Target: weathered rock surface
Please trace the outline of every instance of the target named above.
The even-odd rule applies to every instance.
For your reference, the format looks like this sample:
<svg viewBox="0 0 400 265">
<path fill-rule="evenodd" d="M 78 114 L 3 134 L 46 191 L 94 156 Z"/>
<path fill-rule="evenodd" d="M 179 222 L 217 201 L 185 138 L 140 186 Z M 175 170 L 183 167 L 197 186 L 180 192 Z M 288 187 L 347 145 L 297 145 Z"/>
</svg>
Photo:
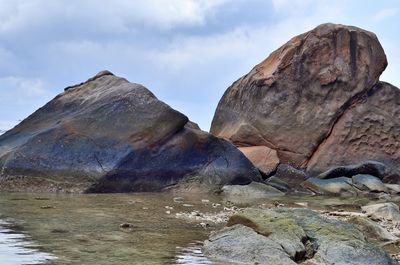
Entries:
<svg viewBox="0 0 400 265">
<path fill-rule="evenodd" d="M 312 177 L 301 183 L 301 186 L 317 194 L 324 195 L 340 194 L 345 195 L 350 195 L 357 194 L 357 190 L 355 188 L 352 183 L 352 179 L 346 177 L 342 177 L 329 179 L 321 179 Z"/>
<path fill-rule="evenodd" d="M 388 190 L 386 186 L 384 185 L 380 179 L 371 175 L 359 174 L 352 177 L 352 182 L 354 186 L 361 190 L 376 192 L 387 192 Z"/>
<path fill-rule="evenodd" d="M 364 160 L 374 160 L 382 162 L 389 166 L 389 169 L 397 167 L 400 163 L 400 89 L 387 83 L 380 82 L 360 98 L 360 102 L 354 105 L 345 112 L 336 122 L 329 136 L 321 144 L 315 152 L 307 165 L 307 170 L 312 171 L 319 172 L 331 166 L 343 165 L 362 162 Z M 400 182 L 400 178 L 397 170 L 397 178 L 388 176 L 383 181 Z"/>
<path fill-rule="evenodd" d="M 302 189 L 301 188 L 300 184 L 307 179 L 307 177 L 306 173 L 289 165 L 285 164 L 280 164 L 277 168 L 275 174 L 271 177 L 267 179 L 266 183 L 270 184 L 271 185 L 279 185 L 283 187 L 288 187 L 289 190 L 296 191 L 300 189 Z"/>
<path fill-rule="evenodd" d="M 268 175 L 276 169 L 279 164 L 279 159 L 276 151 L 272 149 L 265 146 L 252 146 L 250 147 L 239 147 L 239 149 L 257 168 L 263 172 L 263 174 Z"/>
<path fill-rule="evenodd" d="M 241 213 L 231 216 L 228 222 L 228 227 L 214 233 L 210 237 L 204 244 L 204 253 L 214 261 L 226 264 L 232 263 L 249 264 L 343 264 L 398 264 L 387 253 L 367 242 L 362 232 L 353 225 L 342 221 L 326 218 L 308 209 L 281 209 L 277 210 L 255 209 L 246 209 Z"/>
<path fill-rule="evenodd" d="M 390 190 L 380 179 L 376 177 L 371 175 L 361 174 L 357 174 L 351 178 L 347 177 L 339 177 L 324 179 L 316 178 L 312 177 L 308 179 L 301 183 L 302 187 L 311 191 L 317 194 L 346 195 L 372 195 L 375 193 L 396 193 L 394 192 L 390 192 Z"/>
<path fill-rule="evenodd" d="M 63 190 L 103 192 L 156 191 L 188 179 L 196 185 L 203 185 L 210 189 L 217 189 L 226 184 L 246 184 L 261 179 L 259 172 L 244 155 L 228 142 L 217 138 L 198 129 L 194 123 L 189 122 L 187 117 L 171 108 L 156 98 L 151 92 L 141 85 L 130 83 L 123 78 L 117 77 L 105 70 L 84 83 L 66 88 L 64 92 L 34 113 L 14 128 L 0 137 L 0 190 L 52 191 Z"/>
<path fill-rule="evenodd" d="M 349 222 L 356 225 L 364 234 L 367 237 L 368 241 L 373 242 L 380 243 L 384 242 L 397 240 L 398 238 L 390 233 L 385 229 L 375 222 L 364 217 L 358 216 L 354 216 L 349 219 Z"/>
<path fill-rule="evenodd" d="M 225 92 L 217 107 L 211 128 L 213 134 L 228 139 L 238 146 L 266 146 L 277 151 L 280 162 L 307 169 L 311 174 L 315 175 L 334 166 L 353 164 L 369 160 L 376 160 L 394 168 L 400 164 L 400 90 L 390 84 L 378 82 L 380 75 L 387 65 L 386 56 L 376 36 L 372 33 L 355 27 L 331 24 L 323 24 L 308 32 L 295 37 L 273 53 L 265 60 L 253 68 L 249 73 L 238 80 Z M 396 173 L 384 179 L 393 183 L 400 182 L 400 175 Z"/>
<path fill-rule="evenodd" d="M 365 213 L 371 216 L 371 218 L 378 220 L 389 220 L 400 224 L 400 215 L 399 206 L 391 202 L 386 202 L 388 203 L 381 203 L 363 206 L 362 209 Z"/>
</svg>

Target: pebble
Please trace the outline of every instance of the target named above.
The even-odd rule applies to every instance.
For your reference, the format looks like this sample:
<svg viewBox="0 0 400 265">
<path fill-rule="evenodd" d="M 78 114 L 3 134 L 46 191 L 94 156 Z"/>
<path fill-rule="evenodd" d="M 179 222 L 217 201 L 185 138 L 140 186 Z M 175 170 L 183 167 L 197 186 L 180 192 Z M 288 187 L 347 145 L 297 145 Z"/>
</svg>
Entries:
<svg viewBox="0 0 400 265">
<path fill-rule="evenodd" d="M 46 205 L 42 206 L 39 207 L 42 209 L 51 209 L 56 208 L 54 206 Z"/>
<path fill-rule="evenodd" d="M 134 225 L 131 223 L 122 223 L 121 225 L 120 223 L 120 228 L 125 229 L 134 228 Z"/>
<path fill-rule="evenodd" d="M 183 202 L 183 198 L 181 197 L 174 197 L 173 200 L 174 202 L 181 203 Z"/>
</svg>

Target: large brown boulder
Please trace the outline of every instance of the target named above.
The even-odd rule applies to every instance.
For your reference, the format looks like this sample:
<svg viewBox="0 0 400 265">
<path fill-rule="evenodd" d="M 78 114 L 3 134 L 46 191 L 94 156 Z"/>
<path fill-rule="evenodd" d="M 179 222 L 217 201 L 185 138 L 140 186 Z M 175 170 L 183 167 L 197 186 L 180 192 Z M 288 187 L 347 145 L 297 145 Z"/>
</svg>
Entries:
<svg viewBox="0 0 400 265">
<path fill-rule="evenodd" d="M 211 190 L 218 189 L 227 184 L 246 184 L 261 178 L 258 171 L 245 156 L 230 143 L 199 130 L 194 123 L 189 122 L 187 117 L 160 101 L 147 89 L 141 85 L 130 83 L 123 78 L 117 77 L 105 70 L 86 82 L 67 88 L 63 92 L 11 130 L 0 136 L 0 190 L 50 191 L 107 192 L 158 191 L 164 188 L 178 185 L 182 183 L 205 187 Z"/>
<path fill-rule="evenodd" d="M 315 151 L 307 166 L 307 170 L 319 172 L 329 167 L 339 165 L 359 163 L 367 159 L 372 160 L 380 161 L 393 168 L 400 165 L 400 89 L 387 83 L 380 82 L 361 97 L 359 102 L 348 108 L 336 122 L 329 135 L 320 145 Z"/>
<path fill-rule="evenodd" d="M 360 162 L 367 160 L 377 160 L 391 165 L 398 164 L 400 154 L 399 127 L 400 99 L 398 89 L 388 84 L 378 83 L 380 75 L 387 66 L 386 56 L 375 34 L 356 27 L 331 24 L 323 24 L 308 32 L 295 37 L 273 53 L 265 60 L 253 68 L 249 73 L 238 80 L 226 91 L 219 103 L 210 129 L 214 135 L 228 139 L 238 146 L 266 146 L 277 151 L 280 162 L 304 168 L 314 173 L 321 172 L 332 166 Z"/>
</svg>

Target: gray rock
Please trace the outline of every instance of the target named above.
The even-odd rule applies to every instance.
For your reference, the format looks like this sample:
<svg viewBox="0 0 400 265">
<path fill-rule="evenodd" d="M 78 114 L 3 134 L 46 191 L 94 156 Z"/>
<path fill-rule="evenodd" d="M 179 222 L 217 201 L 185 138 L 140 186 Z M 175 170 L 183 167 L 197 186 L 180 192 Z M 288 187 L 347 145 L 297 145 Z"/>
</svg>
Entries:
<svg viewBox="0 0 400 265">
<path fill-rule="evenodd" d="M 364 217 L 358 216 L 354 216 L 347 220 L 351 223 L 356 225 L 364 234 L 368 240 L 368 241 L 373 242 L 380 243 L 390 241 L 397 240 L 398 238 L 390 233 L 384 228 L 377 223 Z"/>
<path fill-rule="evenodd" d="M 265 183 L 281 191 L 286 192 L 290 191 L 291 189 L 288 184 L 284 181 L 274 176 L 271 177 L 270 177 L 264 182 L 267 182 Z"/>
<path fill-rule="evenodd" d="M 305 181 L 301 183 L 301 186 L 317 194 L 333 194 L 352 195 L 357 194 L 357 190 L 353 187 L 351 179 L 346 177 L 337 177 L 339 178 L 325 179 L 313 178 L 309 178 Z"/>
<path fill-rule="evenodd" d="M 258 171 L 245 156 L 230 143 L 200 130 L 183 115 L 158 99 L 146 88 L 141 85 L 132 83 L 107 71 L 103 71 L 81 84 L 69 87 L 62 93 L 24 120 L 13 129 L 0 136 L 0 190 L 23 191 L 59 191 L 65 190 L 81 192 L 111 192 L 156 191 L 177 185 L 181 182 L 190 179 L 194 185 L 201 185 L 210 190 L 217 190 L 226 184 L 247 184 L 253 180 L 262 181 Z"/>
<path fill-rule="evenodd" d="M 374 176 L 370 175 L 363 174 L 359 174 L 352 177 L 352 181 L 354 186 L 361 190 L 371 191 L 378 192 L 387 192 L 387 188 L 382 182 L 380 179 Z"/>
<path fill-rule="evenodd" d="M 289 255 L 283 250 L 281 246 L 267 237 L 259 234 L 250 228 L 242 225 L 235 225 L 223 229 L 212 234 L 208 240 L 204 242 L 203 251 L 205 255 L 215 262 L 225 264 L 245 264 L 252 265 L 256 264 L 293 265 L 298 264 L 290 259 Z"/>
<path fill-rule="evenodd" d="M 307 179 L 307 174 L 303 171 L 286 164 L 280 164 L 277 168 L 276 172 L 273 176 L 274 183 L 275 182 L 280 181 L 285 183 L 293 190 L 298 190 L 300 187 L 301 189 L 300 185 L 303 181 Z"/>
<path fill-rule="evenodd" d="M 218 262 L 238 264 L 242 262 L 246 264 L 326 264 L 332 265 L 391 264 L 399 264 L 381 249 L 367 242 L 364 236 L 356 226 L 342 221 L 327 218 L 317 213 L 307 209 L 277 209 L 277 210 L 259 209 L 246 209 L 242 212 L 232 216 L 228 222 L 228 227 L 211 235 L 209 240 L 204 243 L 204 254 Z"/>
<path fill-rule="evenodd" d="M 399 194 L 400 192 L 400 185 L 398 184 L 384 184 L 387 189 L 388 189 L 390 193 L 397 194 Z"/>
<path fill-rule="evenodd" d="M 283 196 L 284 193 L 277 189 L 269 185 L 257 182 L 252 182 L 247 185 L 226 185 L 222 187 L 223 194 L 227 199 L 232 200 L 241 199 L 239 198 L 251 199 L 264 198 L 268 197 Z"/>
<path fill-rule="evenodd" d="M 361 207 L 362 211 L 363 211 L 374 219 L 377 220 L 389 220 L 395 222 L 400 223 L 400 217 L 399 206 L 391 202 L 386 202 L 388 203 L 381 203 L 368 205 Z"/>
</svg>

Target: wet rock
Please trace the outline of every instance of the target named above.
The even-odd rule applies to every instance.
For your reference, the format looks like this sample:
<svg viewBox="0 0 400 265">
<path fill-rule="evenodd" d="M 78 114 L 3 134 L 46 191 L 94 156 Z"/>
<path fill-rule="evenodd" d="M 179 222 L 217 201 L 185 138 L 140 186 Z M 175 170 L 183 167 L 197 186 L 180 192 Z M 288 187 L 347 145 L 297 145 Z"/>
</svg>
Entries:
<svg viewBox="0 0 400 265">
<path fill-rule="evenodd" d="M 301 188 L 300 184 L 307 179 L 307 174 L 303 171 L 286 164 L 280 164 L 277 168 L 276 172 L 271 179 L 270 177 L 267 182 L 270 183 L 268 182 L 278 183 L 278 181 L 283 182 L 281 183 L 286 183 L 288 187 L 293 190 L 297 190 Z"/>
<path fill-rule="evenodd" d="M 287 192 L 291 190 L 291 189 L 288 184 L 284 181 L 274 176 L 270 177 L 264 182 L 267 184 L 283 192 Z"/>
<path fill-rule="evenodd" d="M 315 212 L 305 209 L 280 209 L 276 210 L 260 209 L 245 209 L 244 211 L 230 217 L 226 228 L 212 234 L 204 244 L 204 254 L 217 262 L 227 263 L 231 262 L 235 264 L 239 262 L 246 264 L 334 264 L 348 265 L 375 264 L 398 264 L 386 253 L 381 249 L 367 242 L 362 232 L 353 225 L 339 220 L 329 219 Z"/>
<path fill-rule="evenodd" d="M 301 184 L 302 187 L 312 191 L 317 194 L 335 194 L 350 195 L 354 195 L 358 193 L 353 186 L 351 178 L 343 177 L 338 177 L 340 178 L 325 179 L 313 178 L 309 178 Z"/>
<path fill-rule="evenodd" d="M 377 192 L 387 192 L 387 188 L 382 182 L 379 178 L 375 177 L 376 176 L 361 174 L 359 174 L 352 177 L 352 181 L 353 185 L 357 187 L 358 189 L 363 190 Z"/>
<path fill-rule="evenodd" d="M 374 161 L 366 161 L 361 163 L 352 165 L 333 167 L 326 171 L 316 176 L 316 178 L 325 179 L 335 178 L 343 176 L 347 177 L 351 177 L 355 175 L 361 174 L 365 174 L 374 176 L 380 178 L 378 179 L 383 179 L 387 173 L 387 169 L 386 165 L 380 162 Z"/>
<path fill-rule="evenodd" d="M 228 88 L 219 102 L 211 127 L 211 133 L 228 139 L 238 146 L 266 146 L 277 151 L 281 163 L 290 163 L 298 167 L 306 167 L 311 171 L 324 171 L 330 166 L 343 164 L 343 154 L 349 160 L 358 162 L 379 157 L 389 161 L 396 161 L 399 153 L 398 124 L 399 111 L 398 102 L 400 98 L 392 88 L 382 92 L 377 88 L 377 93 L 368 94 L 378 82 L 379 77 L 387 65 L 386 56 L 375 34 L 355 27 L 333 24 L 323 24 L 310 31 L 295 37 L 270 55 L 262 62 Z M 337 133 L 336 124 L 343 121 L 342 117 L 352 108 L 362 102 L 364 98 L 374 97 L 371 103 L 364 104 L 363 110 L 372 104 L 388 101 L 388 107 L 378 109 L 374 107 L 357 123 L 358 119 L 348 120 L 347 124 L 354 124 L 358 127 L 348 125 L 347 132 L 351 129 L 356 131 L 355 136 L 365 135 L 356 145 L 352 145 L 347 141 L 343 144 L 338 144 L 342 137 L 331 137 Z M 348 150 L 349 154 L 329 152 L 327 146 L 331 146 L 331 142 Z M 361 147 L 361 143 L 369 145 L 361 151 L 356 151 L 355 146 Z M 384 130 L 378 122 L 381 118 L 386 122 Z M 370 124 L 368 119 L 373 116 L 374 121 Z M 368 125 L 372 125 L 371 132 L 367 131 Z M 367 143 L 369 138 L 374 139 L 373 143 Z M 384 137 L 390 139 L 384 143 Z M 389 99 L 389 94 L 395 98 Z M 393 147 L 387 144 L 393 142 Z M 393 152 L 398 152 L 393 158 Z M 308 165 L 311 159 L 313 164 Z"/>
<path fill-rule="evenodd" d="M 225 184 L 248 184 L 253 180 L 262 181 L 259 172 L 246 157 L 229 142 L 215 137 L 198 129 L 187 117 L 156 98 L 148 89 L 138 84 L 131 83 L 106 71 L 101 73 L 81 84 L 69 87 L 63 92 L 8 132 L 0 136 L 0 190 L 50 191 L 107 192 L 159 191 L 167 187 L 174 187 L 183 182 L 195 187 L 200 186 L 209 191 L 218 190 Z"/>
<path fill-rule="evenodd" d="M 269 185 L 257 182 L 253 182 L 247 185 L 225 185 L 222 189 L 222 193 L 227 199 L 236 201 L 236 199 L 244 198 L 248 200 L 249 199 L 253 199 L 269 197 L 282 196 L 285 194 L 277 189 Z"/>
<path fill-rule="evenodd" d="M 276 169 L 279 163 L 279 159 L 276 151 L 265 146 L 252 146 L 250 147 L 239 147 L 238 149 L 257 167 L 263 174 L 268 175 Z"/>
<path fill-rule="evenodd" d="M 210 235 L 209 240 L 204 242 L 203 250 L 204 254 L 212 260 L 224 264 L 250 264 L 248 265 L 258 264 L 295 265 L 297 263 L 290 259 L 289 255 L 275 242 L 264 236 L 259 234 L 249 227 L 241 225 L 233 225 L 235 226 L 227 227 Z"/>
<path fill-rule="evenodd" d="M 386 202 L 388 203 L 382 203 L 367 205 L 362 207 L 362 211 L 366 213 L 367 215 L 371 216 L 372 219 L 379 220 L 389 220 L 398 223 L 400 223 L 400 215 L 399 206 L 391 202 Z"/>
</svg>

